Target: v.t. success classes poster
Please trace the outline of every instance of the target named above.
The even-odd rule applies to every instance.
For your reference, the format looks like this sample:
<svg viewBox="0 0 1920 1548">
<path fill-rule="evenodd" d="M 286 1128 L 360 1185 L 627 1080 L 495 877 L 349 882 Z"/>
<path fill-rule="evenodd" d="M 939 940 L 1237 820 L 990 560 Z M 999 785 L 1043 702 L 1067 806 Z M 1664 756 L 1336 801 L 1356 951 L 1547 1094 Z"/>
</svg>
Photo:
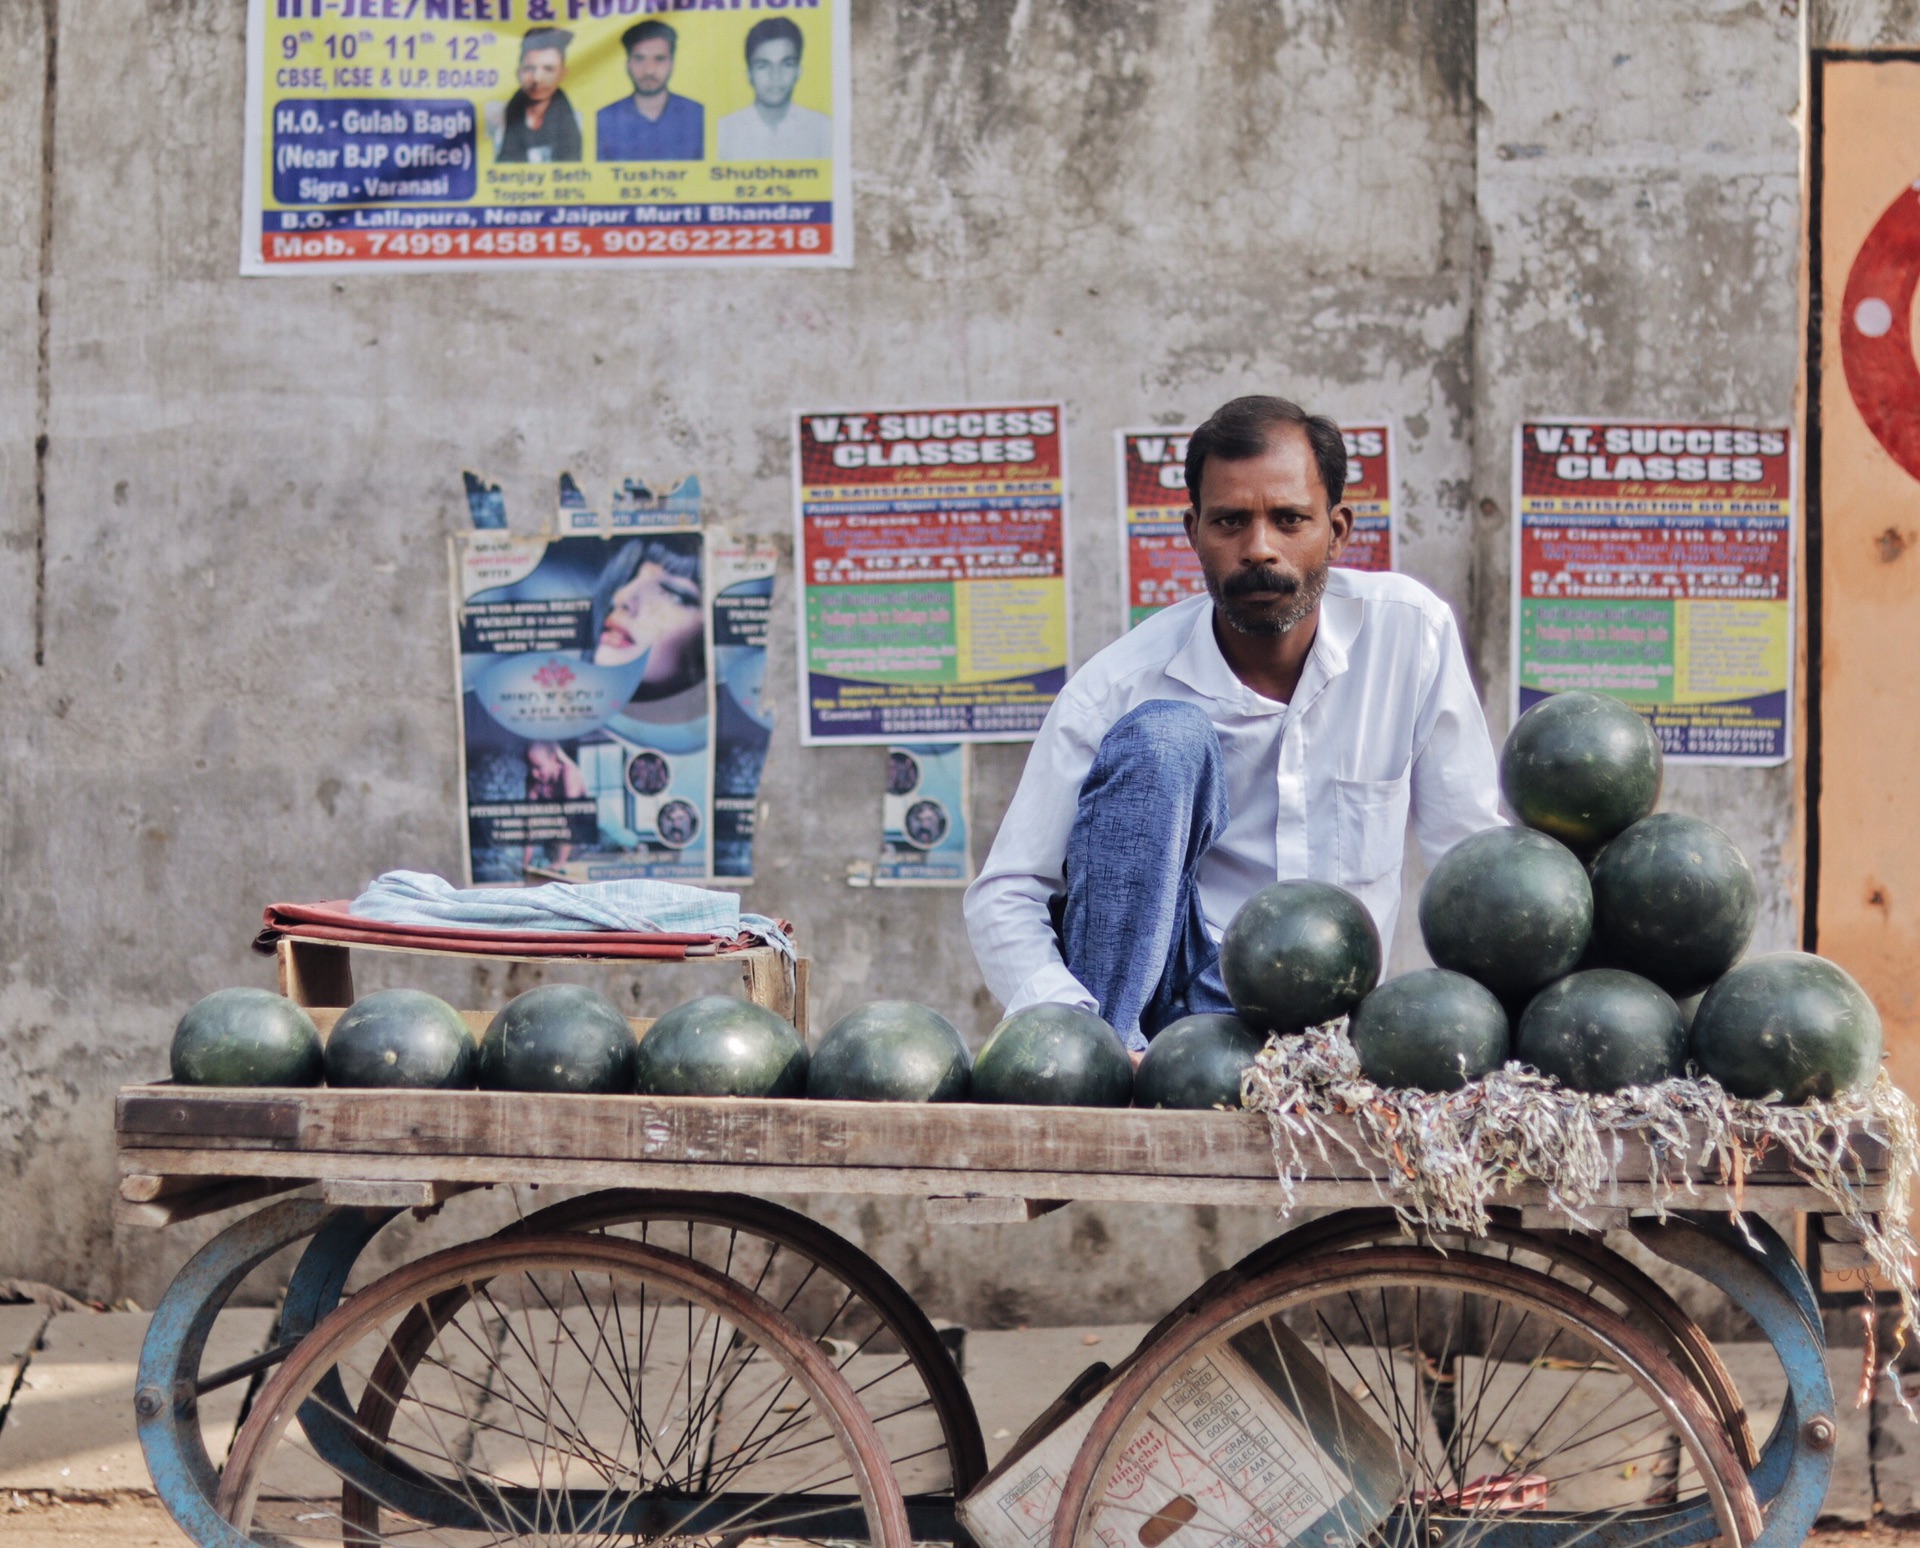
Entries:
<svg viewBox="0 0 1920 1548">
<path fill-rule="evenodd" d="M 1634 705 L 1648 718 L 1668 757 L 1711 763 L 1773 764 L 1789 756 L 1794 451 L 1786 429 L 1575 419 L 1523 423 L 1515 445 L 1514 674 L 1517 715 L 1552 693 L 1578 689 L 1602 692 Z"/>
<path fill-rule="evenodd" d="M 1030 740 L 1067 677 L 1066 467 L 1059 403 L 1009 404 L 901 409 L 879 407 L 799 412 L 794 421 L 802 739 L 805 744 Z"/>
<path fill-rule="evenodd" d="M 1129 629 L 1162 608 L 1205 589 L 1201 569 L 1185 536 L 1183 518 L 1189 502 L 1184 479 L 1184 463 L 1191 429 L 1118 430 L 1123 603 Z M 1362 570 L 1391 570 L 1394 566 L 1394 471 L 1391 427 L 1369 422 L 1343 427 L 1349 463 L 1343 500 L 1353 508 L 1355 521 L 1339 565 Z"/>
<path fill-rule="evenodd" d="M 844 266 L 851 263 L 849 0 L 251 0 L 242 273 L 524 267 Z"/>
</svg>

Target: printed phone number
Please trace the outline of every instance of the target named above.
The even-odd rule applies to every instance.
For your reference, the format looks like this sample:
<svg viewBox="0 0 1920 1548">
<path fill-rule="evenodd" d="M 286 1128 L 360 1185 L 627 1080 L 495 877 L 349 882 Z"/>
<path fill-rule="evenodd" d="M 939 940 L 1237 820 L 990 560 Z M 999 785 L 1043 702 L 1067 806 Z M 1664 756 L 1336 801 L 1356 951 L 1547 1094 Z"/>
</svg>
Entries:
<svg viewBox="0 0 1920 1548">
<path fill-rule="evenodd" d="M 268 261 L 294 262 L 319 260 L 490 257 L 596 257 L 815 252 L 825 249 L 830 227 L 785 225 L 708 228 L 672 228 L 577 230 L 347 232 L 289 235 L 267 233 L 264 255 Z"/>
</svg>

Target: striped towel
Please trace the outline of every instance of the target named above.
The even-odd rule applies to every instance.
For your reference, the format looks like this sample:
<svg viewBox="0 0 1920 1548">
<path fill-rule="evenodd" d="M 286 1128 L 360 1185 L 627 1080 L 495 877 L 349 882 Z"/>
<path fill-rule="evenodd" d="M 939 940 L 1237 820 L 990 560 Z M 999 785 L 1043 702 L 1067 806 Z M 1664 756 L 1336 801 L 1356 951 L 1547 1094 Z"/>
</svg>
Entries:
<svg viewBox="0 0 1920 1548">
<path fill-rule="evenodd" d="M 457 888 L 437 874 L 393 870 L 375 879 L 349 906 L 354 916 L 388 924 L 452 926 L 467 929 L 566 931 L 616 931 L 713 935 L 729 940 L 745 932 L 793 957 L 794 944 L 776 921 L 761 915 L 741 912 L 738 894 L 658 880 L 634 879 L 580 884 L 550 883 L 525 888 L 501 887 Z"/>
</svg>

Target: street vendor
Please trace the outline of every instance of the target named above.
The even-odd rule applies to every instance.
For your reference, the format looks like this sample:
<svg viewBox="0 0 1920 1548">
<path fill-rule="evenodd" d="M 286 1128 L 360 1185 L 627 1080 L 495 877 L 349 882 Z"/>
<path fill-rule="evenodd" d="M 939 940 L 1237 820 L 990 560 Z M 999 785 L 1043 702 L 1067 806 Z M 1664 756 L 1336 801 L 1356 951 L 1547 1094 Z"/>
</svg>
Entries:
<svg viewBox="0 0 1920 1548">
<path fill-rule="evenodd" d="M 1244 396 L 1225 404 L 1188 440 L 1185 531 L 1203 570 L 1207 591 L 1163 610 L 1093 657 L 1069 681 L 1042 724 L 985 866 L 964 899 L 969 935 L 988 986 L 1010 1014 L 1043 1001 L 1077 1005 L 1102 1015 L 1134 1050 L 1182 1015 L 1231 1010 L 1218 963 L 1217 944 L 1236 910 L 1257 891 L 1281 878 L 1333 881 L 1361 899 L 1390 947 L 1401 899 L 1403 855 L 1410 826 L 1429 864 L 1462 838 L 1500 822 L 1495 754 L 1449 606 L 1407 575 L 1335 569 L 1355 519 L 1343 501 L 1347 464 L 1343 435 L 1334 422 L 1278 397 Z"/>
</svg>

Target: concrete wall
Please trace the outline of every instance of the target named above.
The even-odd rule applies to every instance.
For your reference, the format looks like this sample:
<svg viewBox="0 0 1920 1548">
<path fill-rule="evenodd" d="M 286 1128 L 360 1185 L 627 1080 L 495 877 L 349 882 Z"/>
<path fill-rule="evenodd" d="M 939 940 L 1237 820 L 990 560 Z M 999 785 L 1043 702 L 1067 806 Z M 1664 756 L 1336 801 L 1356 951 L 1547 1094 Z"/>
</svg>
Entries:
<svg viewBox="0 0 1920 1548">
<path fill-rule="evenodd" d="M 1402 429 L 1406 564 L 1459 608 L 1498 724 L 1506 691 L 1508 442 L 1523 412 L 1612 412 L 1787 420 L 1795 376 L 1799 26 L 1789 5 L 1691 0 L 1684 6 L 1208 0 L 866 0 L 855 9 L 857 267 L 846 273 L 237 278 L 244 15 L 242 0 L 154 0 L 137 11 L 88 0 L 0 6 L 0 141 L 15 150 L 0 202 L 0 1270 L 149 1302 L 191 1238 L 116 1235 L 109 1224 L 111 1091 L 159 1071 L 178 1011 L 213 986 L 268 979 L 245 945 L 266 899 L 338 896 L 395 864 L 452 871 L 460 856 L 444 539 L 462 523 L 461 466 L 500 476 L 519 525 L 536 517 L 563 467 L 595 489 L 628 472 L 701 472 L 717 516 L 744 531 L 788 532 L 787 414 L 793 402 L 1062 396 L 1069 404 L 1077 659 L 1118 632 L 1111 428 L 1193 420 L 1236 392 L 1281 389 L 1338 415 L 1394 414 Z M 963 939 L 956 894 L 853 891 L 845 865 L 872 852 L 880 770 L 875 751 L 799 751 L 787 699 L 766 776 L 753 906 L 799 920 L 814 958 L 820 1024 L 867 997 L 911 994 L 982 1034 L 995 1017 Z M 986 1323 L 1147 1317 L 1273 1229 L 1260 1212 L 1073 1208 L 1032 1226 L 934 1234 L 914 1206 L 818 1203 L 947 1313 Z M 1788 775 L 1721 772 L 1675 778 L 1674 805 L 1716 814 L 1754 854 L 1770 885 L 1763 945 L 1792 940 Z M 987 748 L 978 759 L 975 814 L 984 846 L 1021 766 L 1020 748 Z M 405 970 L 405 978 L 472 1006 L 493 1006 L 531 975 Z M 685 969 L 634 986 L 648 1012 L 692 991 Z M 792 633 L 779 628 L 771 680 L 792 683 Z M 41 100 L 50 37 L 59 45 L 55 96 Z"/>
</svg>

